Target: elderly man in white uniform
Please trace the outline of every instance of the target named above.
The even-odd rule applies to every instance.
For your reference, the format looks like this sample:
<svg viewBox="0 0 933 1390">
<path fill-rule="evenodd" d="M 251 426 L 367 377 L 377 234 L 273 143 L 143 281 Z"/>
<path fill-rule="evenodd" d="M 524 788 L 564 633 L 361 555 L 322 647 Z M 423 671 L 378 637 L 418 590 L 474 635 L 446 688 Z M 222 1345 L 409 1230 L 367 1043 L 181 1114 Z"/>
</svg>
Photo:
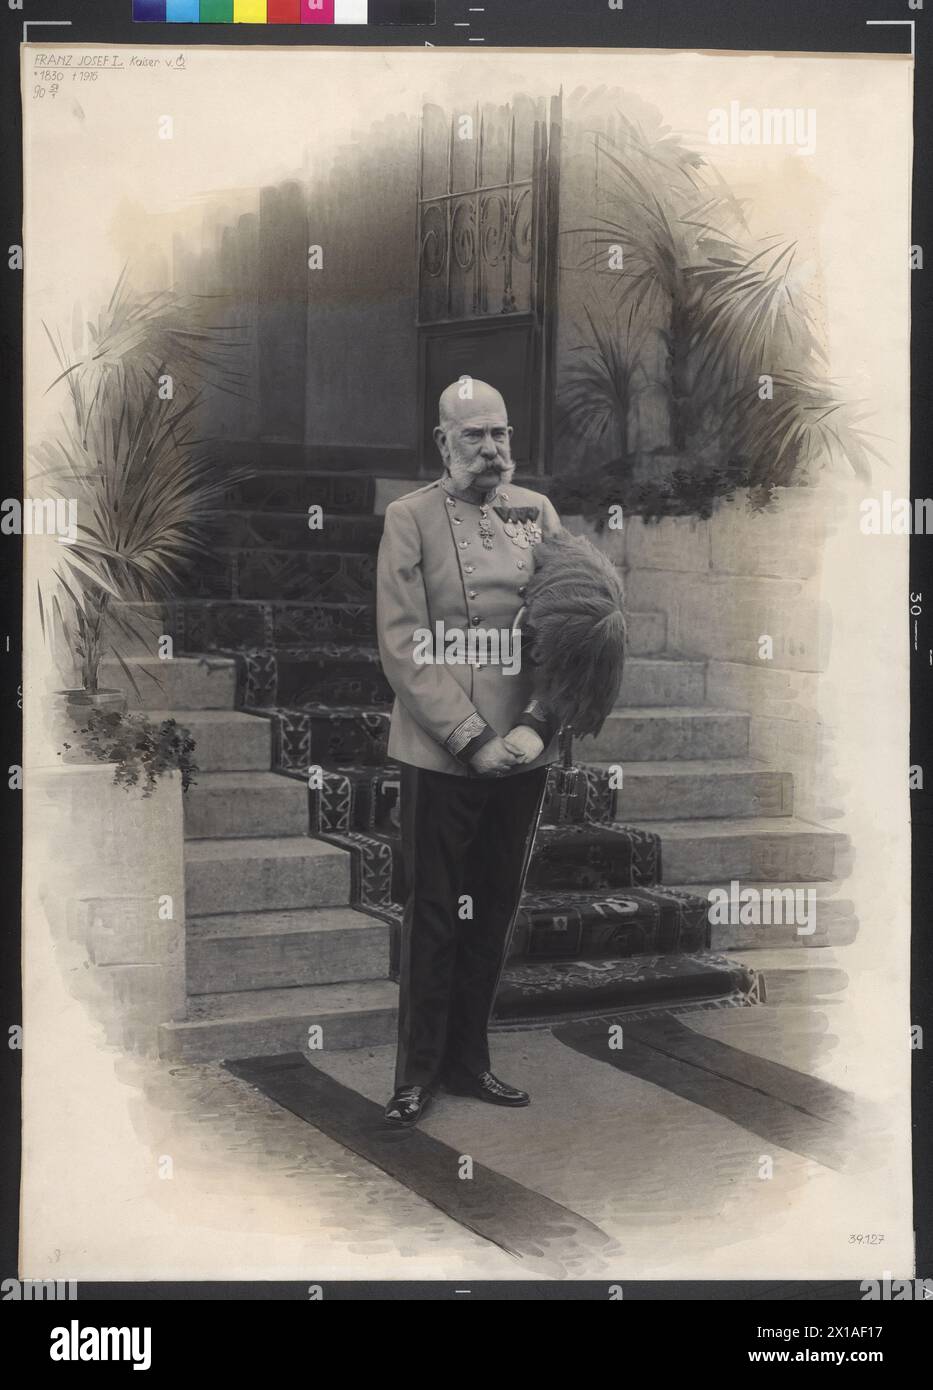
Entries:
<svg viewBox="0 0 933 1390">
<path fill-rule="evenodd" d="M 441 478 L 389 505 L 378 561 L 378 631 L 382 665 L 395 693 L 388 753 L 402 766 L 401 823 L 408 892 L 402 934 L 399 1024 L 395 1090 L 385 1116 L 397 1125 L 417 1123 L 437 1086 L 504 1106 L 528 1105 L 529 1095 L 497 1079 L 490 1070 L 488 1023 L 523 882 L 550 763 L 556 759 L 556 721 L 535 696 L 535 672 L 526 655 L 519 668 L 470 646 L 469 632 L 500 633 L 505 650 L 535 564 L 535 544 L 559 529 L 558 515 L 545 496 L 510 483 L 514 472 L 506 407 L 500 392 L 481 381 L 462 379 L 442 392 L 435 438 L 445 467 Z M 423 660 L 423 633 L 436 631 L 439 623 L 447 634 L 461 634 L 464 661 Z"/>
</svg>

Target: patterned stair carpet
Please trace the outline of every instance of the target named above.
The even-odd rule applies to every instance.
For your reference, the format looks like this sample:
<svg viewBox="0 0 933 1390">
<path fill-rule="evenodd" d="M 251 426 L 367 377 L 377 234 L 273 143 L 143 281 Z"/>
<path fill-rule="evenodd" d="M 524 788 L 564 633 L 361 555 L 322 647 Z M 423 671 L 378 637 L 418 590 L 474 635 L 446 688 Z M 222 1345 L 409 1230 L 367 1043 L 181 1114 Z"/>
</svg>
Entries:
<svg viewBox="0 0 933 1390">
<path fill-rule="evenodd" d="M 352 903 L 392 924 L 394 969 L 405 884 L 397 824 L 399 773 L 386 758 L 392 693 L 380 669 L 375 632 L 375 560 L 383 519 L 373 514 L 375 486 L 373 478 L 273 469 L 231 488 L 218 522 L 218 547 L 174 607 L 173 624 L 179 651 L 234 657 L 238 676 L 238 707 L 272 721 L 274 769 L 307 782 L 309 767 L 322 768 L 321 786 L 309 789 L 311 833 L 350 852 L 352 868 Z M 503 1022 L 568 1017 L 613 1007 L 635 1008 L 755 1002 L 760 986 L 754 971 L 708 952 L 707 901 L 701 896 L 662 886 L 659 837 L 648 831 L 613 822 L 613 795 L 604 769 L 578 767 L 563 795 L 553 774 L 495 1014 Z M 321 505 L 326 520 L 321 531 L 309 527 L 308 508 Z"/>
</svg>

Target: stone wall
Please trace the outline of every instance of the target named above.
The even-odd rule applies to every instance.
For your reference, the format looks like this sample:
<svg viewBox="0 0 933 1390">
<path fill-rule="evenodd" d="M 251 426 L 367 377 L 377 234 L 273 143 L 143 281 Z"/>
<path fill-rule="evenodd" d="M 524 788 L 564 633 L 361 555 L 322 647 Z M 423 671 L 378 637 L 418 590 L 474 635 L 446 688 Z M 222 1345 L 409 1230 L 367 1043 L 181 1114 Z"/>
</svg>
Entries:
<svg viewBox="0 0 933 1390">
<path fill-rule="evenodd" d="M 156 1054 L 158 1025 L 185 1017 L 185 902 L 182 793 L 179 773 L 162 776 L 152 796 L 113 785 L 113 764 L 36 768 L 28 778 L 26 821 L 31 854 L 24 870 L 29 897 L 40 902 L 48 919 L 60 968 L 71 993 L 85 1003 L 110 1046 Z"/>
<path fill-rule="evenodd" d="M 655 523 L 627 517 L 622 530 L 599 533 L 579 518 L 566 519 L 571 529 L 588 534 L 624 573 L 628 610 L 662 612 L 666 621 L 666 653 L 706 662 L 706 703 L 751 714 L 749 754 L 795 776 L 794 813 L 817 820 L 835 819 L 842 812 L 840 789 L 832 771 L 832 727 L 827 721 L 823 697 L 832 654 L 832 612 L 823 595 L 822 554 L 832 523 L 834 497 L 830 488 L 798 488 L 779 491 L 771 511 L 752 512 L 744 493 L 719 507 L 710 519 L 667 518 Z M 761 656 L 763 637 L 771 637 L 771 658 Z"/>
</svg>

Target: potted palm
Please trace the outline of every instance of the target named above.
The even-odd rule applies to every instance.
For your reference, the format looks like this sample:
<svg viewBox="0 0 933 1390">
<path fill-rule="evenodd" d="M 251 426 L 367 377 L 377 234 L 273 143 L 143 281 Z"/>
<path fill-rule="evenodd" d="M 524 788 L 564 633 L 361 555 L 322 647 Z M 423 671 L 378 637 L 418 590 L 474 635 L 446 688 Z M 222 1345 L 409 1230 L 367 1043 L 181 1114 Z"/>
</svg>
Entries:
<svg viewBox="0 0 933 1390">
<path fill-rule="evenodd" d="M 705 515 L 741 487 L 764 506 L 776 488 L 807 482 L 824 466 L 843 464 L 860 478 L 870 477 L 871 458 L 878 457 L 855 404 L 841 398 L 825 375 L 823 354 L 801 282 L 794 269 L 795 247 L 776 238 L 752 243 L 740 203 L 700 156 L 663 131 L 648 135 L 619 113 L 615 140 L 597 137 L 598 158 L 603 175 L 606 213 L 580 229 L 591 248 L 581 269 L 605 267 L 608 250 L 622 248 L 624 265 L 614 281 L 615 302 L 603 308 L 599 322 L 588 312 L 589 336 L 562 384 L 558 420 L 578 461 L 578 475 L 562 479 L 563 494 L 554 498 L 566 511 L 581 496 L 585 511 L 600 519 L 611 501 L 647 518 L 668 514 Z M 654 381 L 666 397 L 665 419 L 642 430 L 633 382 L 639 375 Z M 758 399 L 762 373 L 769 374 L 777 399 Z"/>
<path fill-rule="evenodd" d="M 95 715 L 122 715 L 127 707 L 124 692 L 100 686 L 101 663 L 106 655 L 116 659 L 137 695 L 139 673 L 155 680 L 143 666 L 135 670 L 117 645 L 121 637 L 144 647 L 152 638 L 141 629 L 132 604 L 165 602 L 175 594 L 179 580 L 203 550 L 205 524 L 231 480 L 197 437 L 194 420 L 204 382 L 237 392 L 243 380 L 232 355 L 240 345 L 224 338 L 225 330 L 199 325 L 199 306 L 169 293 L 141 295 L 132 291 L 124 274 L 96 324 L 88 325 L 86 342 L 69 358 L 60 339 L 52 339 L 61 370 L 53 385 L 66 384 L 69 398 L 57 431 L 34 451 L 39 475 L 51 489 L 77 503 L 76 537 L 62 549 L 51 595 L 38 591 L 39 617 L 45 635 L 70 653 L 79 683 L 57 693 L 57 703 L 68 731 L 82 731 Z"/>
<path fill-rule="evenodd" d="M 60 691 L 54 741 L 60 766 L 38 763 L 31 781 L 39 862 L 55 866 L 42 889 L 44 907 L 69 968 L 68 984 L 92 1003 L 109 1036 L 128 1041 L 167 1019 L 185 1016 L 183 794 L 197 771 L 191 733 L 173 719 L 154 720 L 143 711 L 126 712 L 123 693 L 106 688 L 102 675 L 114 658 L 137 695 L 150 663 L 136 663 L 128 651 L 152 650 L 153 634 L 146 631 L 134 605 L 171 600 L 186 569 L 202 555 L 205 527 L 229 481 L 197 434 L 197 411 L 204 384 L 235 391 L 241 379 L 226 330 L 198 326 L 204 306 L 168 294 L 142 295 L 132 290 L 123 276 L 103 312 L 69 348 L 52 338 L 61 370 L 54 383 L 65 399 L 58 425 L 32 454 L 31 483 L 77 503 L 70 544 L 55 544 L 54 577 L 39 590 L 39 615 L 44 633 L 75 674 L 71 688 Z"/>
</svg>

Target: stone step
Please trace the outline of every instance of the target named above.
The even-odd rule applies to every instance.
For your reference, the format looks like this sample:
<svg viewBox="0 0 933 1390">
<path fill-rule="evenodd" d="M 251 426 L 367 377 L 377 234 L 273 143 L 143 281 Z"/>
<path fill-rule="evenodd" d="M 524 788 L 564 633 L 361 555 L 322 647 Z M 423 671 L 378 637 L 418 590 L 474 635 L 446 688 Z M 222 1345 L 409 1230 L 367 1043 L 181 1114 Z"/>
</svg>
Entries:
<svg viewBox="0 0 933 1390">
<path fill-rule="evenodd" d="M 208 839 L 246 837 L 303 836 L 309 833 L 308 789 L 301 781 L 269 772 L 234 772 L 199 773 L 196 783 L 184 797 L 185 839 Z"/>
<path fill-rule="evenodd" d="M 106 641 L 124 656 L 151 656 L 158 651 L 160 638 L 171 637 L 176 651 L 192 657 L 224 649 L 258 648 L 327 642 L 373 642 L 375 637 L 375 608 L 373 603 L 323 602 L 276 602 L 272 599 L 221 599 L 198 598 L 165 603 L 119 603 L 114 606 L 137 631 L 119 632 L 111 622 Z M 664 613 L 627 613 L 629 658 L 659 656 L 666 646 L 666 618 Z M 365 528 L 382 524 L 382 517 L 334 518 L 334 525 L 357 521 Z M 295 519 L 306 528 L 302 538 L 291 538 L 296 548 L 307 550 L 307 525 L 301 516 Z M 354 537 L 352 530 L 341 542 L 341 550 L 349 549 Z M 328 536 L 328 548 L 335 548 L 335 539 Z M 370 548 L 378 546 L 378 534 Z"/>
<path fill-rule="evenodd" d="M 101 662 L 101 684 L 126 692 L 128 709 L 171 708 L 177 710 L 234 709 L 236 688 L 236 669 L 234 660 L 217 657 L 180 657 L 164 660 L 150 656 L 137 656 L 126 661 L 138 686 L 138 695 L 119 662 L 111 659 Z"/>
<path fill-rule="evenodd" d="M 425 480 L 417 479 L 418 459 L 416 451 L 399 447 L 327 445 L 311 445 L 275 439 L 248 439 L 236 440 L 223 435 L 211 441 L 214 451 L 232 466 L 266 470 L 287 469 L 332 476 L 344 480 L 353 477 L 378 480 L 380 474 L 394 477 L 411 476 L 411 486 L 422 486 Z"/>
<path fill-rule="evenodd" d="M 176 635 L 176 648 L 189 654 L 325 641 L 348 641 L 356 638 L 373 639 L 375 635 L 375 605 L 370 602 L 306 602 L 238 599 L 232 600 L 196 599 L 176 602 L 173 617 L 173 631 Z"/>
<path fill-rule="evenodd" d="M 387 977 L 389 969 L 390 929 L 385 922 L 350 908 L 327 908 L 307 911 L 245 913 L 189 918 L 187 922 L 187 991 L 193 995 L 296 986 L 319 985 Z"/>
<path fill-rule="evenodd" d="M 313 705 L 374 706 L 391 704 L 394 695 L 383 674 L 376 645 L 372 641 L 353 643 L 324 642 L 266 647 L 242 652 L 245 671 L 244 704 L 249 707 L 274 706 L 297 708 Z M 627 660 L 624 685 L 618 702 L 619 706 L 661 707 L 687 703 L 686 695 L 702 701 L 703 664 L 633 656 Z"/>
<path fill-rule="evenodd" d="M 201 772 L 208 773 L 224 771 L 268 771 L 271 765 L 271 726 L 266 718 L 230 710 L 172 710 L 147 710 L 148 717 L 154 721 L 171 718 L 190 730 L 196 744 L 194 760 Z"/>
<path fill-rule="evenodd" d="M 504 969 L 494 1009 L 493 1025 L 505 1026 L 516 1021 L 554 1023 L 563 1018 L 590 1018 L 598 1056 L 605 1050 L 606 1014 L 665 1011 L 677 1003 L 704 1002 L 739 1005 L 760 1000 L 765 983 L 754 965 L 736 955 L 715 955 L 705 950 L 659 955 L 635 955 L 624 959 L 608 957 L 602 960 L 530 960 L 511 963 Z"/>
<path fill-rule="evenodd" d="M 615 791 L 615 818 L 626 823 L 707 818 L 778 817 L 792 814 L 793 805 L 793 778 L 790 773 L 773 771 L 756 759 L 677 760 L 627 764 L 623 769 L 623 786 Z"/>
<path fill-rule="evenodd" d="M 217 548 L 208 556 L 187 585 L 186 597 L 280 601 L 312 601 L 371 602 L 376 588 L 376 553 L 332 552 L 330 538 L 310 532 L 304 550 L 266 547 Z"/>
<path fill-rule="evenodd" d="M 228 550 L 218 555 L 219 570 L 214 573 L 214 582 L 226 598 L 289 600 L 293 599 L 340 603 L 370 603 L 375 594 L 375 555 L 331 550 L 331 538 L 311 531 L 307 550 Z"/>
<path fill-rule="evenodd" d="M 599 737 L 578 740 L 574 746 L 576 759 L 581 762 L 633 762 L 680 759 L 726 758 L 747 753 L 749 715 L 738 712 L 641 707 L 611 712 Z M 276 768 L 299 771 L 310 763 L 326 765 L 344 764 L 379 765 L 386 762 L 390 725 L 390 706 L 307 704 L 297 708 L 280 706 L 268 712 L 274 728 L 273 743 Z"/>
<path fill-rule="evenodd" d="M 848 842 L 844 835 L 793 817 L 776 818 L 664 821 L 653 822 L 651 829 L 661 837 L 662 880 L 667 886 L 694 883 L 714 884 L 725 881 L 784 883 L 798 881 L 834 880 L 843 871 L 842 852 Z"/>
<path fill-rule="evenodd" d="M 373 476 L 357 472 L 345 475 L 338 472 L 309 472 L 305 467 L 272 466 L 230 484 L 225 488 L 220 505 L 236 509 L 269 512 L 293 511 L 304 514 L 306 523 L 309 508 L 316 505 L 322 509 L 325 529 L 328 514 L 371 514 L 375 501 L 375 480 Z"/>
<path fill-rule="evenodd" d="M 326 515 L 322 529 L 310 530 L 308 513 L 289 510 L 265 510 L 224 508 L 212 522 L 212 537 L 217 545 L 230 548 L 297 550 L 304 552 L 310 549 L 367 554 L 376 554 L 384 525 L 384 517 L 371 514 L 345 515 Z"/>
<path fill-rule="evenodd" d="M 242 653 L 245 671 L 244 704 L 251 706 L 277 706 L 293 708 L 322 703 L 340 706 L 390 704 L 394 697 L 391 687 L 383 675 L 377 647 L 374 642 L 355 643 L 324 642 L 262 648 Z"/>
<path fill-rule="evenodd" d="M 705 884 L 684 885 L 685 890 L 710 899 L 714 887 L 728 893 L 729 906 L 726 915 L 721 911 L 722 897 L 711 898 L 711 949 L 716 950 L 745 949 L 765 949 L 789 946 L 818 947 L 850 945 L 857 935 L 858 925 L 853 900 L 838 896 L 841 886 L 841 881 L 808 883 L 799 881 L 779 884 L 734 880 L 713 885 Z M 750 915 L 751 902 L 740 897 L 747 888 L 770 896 L 761 901 L 755 914 L 759 920 L 751 922 L 740 921 L 741 915 Z M 795 894 L 794 899 L 778 899 L 772 895 L 789 891 Z M 813 927 L 813 931 L 798 932 L 798 926 Z M 771 921 L 763 920 L 770 910 Z"/>
<path fill-rule="evenodd" d="M 160 1055 L 167 1060 L 191 1062 L 241 1058 L 306 1050 L 311 1027 L 321 1027 L 319 1046 L 332 1051 L 391 1043 L 396 1038 L 397 986 L 385 979 L 334 984 L 199 995 L 189 998 L 189 1018 L 185 1021 L 164 1024 L 159 1031 Z"/>
<path fill-rule="evenodd" d="M 702 705 L 705 698 L 705 663 L 666 658 L 634 657 L 626 661 L 622 684 L 615 707 L 661 707 Z"/>
<path fill-rule="evenodd" d="M 233 548 L 217 547 L 187 585 L 186 599 L 233 603 L 244 602 L 372 605 L 376 588 L 376 554 L 333 550 L 333 537 L 310 533 L 303 549 L 247 546 Z M 660 660 L 649 670 L 636 670 L 629 659 L 619 703 L 632 705 L 699 704 L 705 699 L 705 666 L 703 662 Z M 633 658 L 663 651 L 665 626 L 662 614 L 629 614 L 629 652 Z"/>
<path fill-rule="evenodd" d="M 189 840 L 185 847 L 186 916 L 347 905 L 350 897 L 350 858 L 343 849 L 299 835 L 292 838 Z"/>
<path fill-rule="evenodd" d="M 190 655 L 225 650 L 311 643 L 325 641 L 348 642 L 358 638 L 372 642 L 376 636 L 376 610 L 373 602 L 358 602 L 191 599 L 175 603 L 169 630 L 175 639 L 176 649 Z M 664 617 L 650 612 L 629 614 L 629 651 L 632 656 L 655 656 L 664 646 Z"/>
<path fill-rule="evenodd" d="M 399 493 L 420 489 L 433 480 L 434 475 L 425 476 L 420 472 L 418 450 L 399 446 L 314 445 L 272 438 L 233 439 L 226 435 L 213 438 L 210 442 L 213 450 L 229 466 L 259 472 L 286 470 L 318 475 L 324 480 L 331 479 L 345 489 L 351 479 L 373 480 L 378 488 L 381 481 L 390 482 L 397 487 Z M 548 494 L 554 479 L 549 475 L 519 471 L 513 479 L 515 485 Z"/>
<path fill-rule="evenodd" d="M 804 951 L 778 947 L 772 950 L 762 949 L 729 952 L 729 958 L 738 961 L 762 973 L 766 981 L 767 1005 L 771 1008 L 805 1007 L 811 1011 L 807 1016 L 812 1019 L 828 1019 L 827 1006 L 844 1002 L 845 993 L 851 982 L 850 975 L 832 949 Z M 788 1027 L 793 1015 L 786 1015 Z"/>
<path fill-rule="evenodd" d="M 309 766 L 360 765 L 378 767 L 386 763 L 390 724 L 389 706 L 370 707 L 362 706 L 308 705 L 297 709 L 279 707 L 270 711 L 270 722 L 273 727 L 273 756 L 275 769 L 306 774 Z"/>
<path fill-rule="evenodd" d="M 584 762 L 650 762 L 676 760 L 720 759 L 745 756 L 748 751 L 749 715 L 741 713 L 701 708 L 658 709 L 646 707 L 613 710 L 599 735 L 575 740 L 574 747 L 576 758 Z"/>
</svg>

